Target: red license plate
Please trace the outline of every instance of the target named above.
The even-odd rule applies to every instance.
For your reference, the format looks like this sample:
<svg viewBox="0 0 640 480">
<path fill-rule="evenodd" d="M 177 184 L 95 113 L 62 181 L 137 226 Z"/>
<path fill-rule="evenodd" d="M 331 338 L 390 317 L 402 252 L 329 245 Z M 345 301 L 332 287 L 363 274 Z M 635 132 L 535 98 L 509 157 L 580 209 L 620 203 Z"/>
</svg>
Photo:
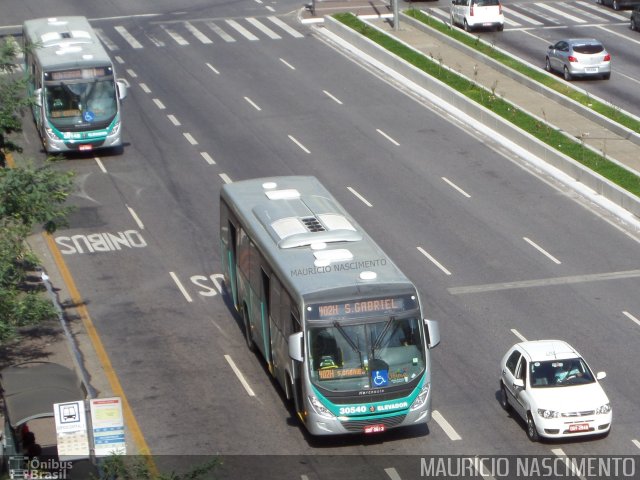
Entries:
<svg viewBox="0 0 640 480">
<path fill-rule="evenodd" d="M 92 145 L 90 144 L 86 145 L 79 145 L 79 150 L 82 151 L 87 151 L 92 150 Z"/>
<path fill-rule="evenodd" d="M 569 432 L 577 432 L 588 431 L 589 429 L 589 425 L 587 424 L 574 424 L 569 426 Z"/>
<path fill-rule="evenodd" d="M 364 433 L 368 434 L 373 433 L 380 433 L 385 431 L 385 426 L 382 424 L 379 424 L 375 425 L 369 425 L 364 427 Z"/>
</svg>

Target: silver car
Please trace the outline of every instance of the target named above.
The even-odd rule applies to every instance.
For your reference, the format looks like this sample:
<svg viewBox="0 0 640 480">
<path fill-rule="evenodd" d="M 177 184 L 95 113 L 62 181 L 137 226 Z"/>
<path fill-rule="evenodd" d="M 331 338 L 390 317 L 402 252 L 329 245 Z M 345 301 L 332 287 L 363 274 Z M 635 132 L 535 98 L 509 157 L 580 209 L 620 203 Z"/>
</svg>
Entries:
<svg viewBox="0 0 640 480">
<path fill-rule="evenodd" d="M 609 79 L 611 74 L 611 57 L 601 42 L 592 38 L 578 38 L 576 39 L 564 39 L 559 41 L 554 45 L 549 45 L 546 55 L 545 66 L 546 70 L 550 72 L 555 71 L 563 73 L 565 80 L 570 80 L 575 77 L 586 77 L 595 76 Z"/>
</svg>

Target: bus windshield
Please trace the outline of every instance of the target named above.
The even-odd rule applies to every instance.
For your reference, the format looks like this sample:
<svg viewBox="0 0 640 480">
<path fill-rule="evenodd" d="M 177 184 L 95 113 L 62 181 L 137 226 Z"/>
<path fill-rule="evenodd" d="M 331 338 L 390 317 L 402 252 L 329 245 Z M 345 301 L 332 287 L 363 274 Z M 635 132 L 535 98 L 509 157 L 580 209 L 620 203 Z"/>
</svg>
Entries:
<svg viewBox="0 0 640 480">
<path fill-rule="evenodd" d="M 63 129 L 80 125 L 86 125 L 88 129 L 95 129 L 98 124 L 102 128 L 111 122 L 117 113 L 117 104 L 115 82 L 111 80 L 97 80 L 82 82 L 51 84 L 46 85 L 44 95 L 46 101 L 47 115 L 51 122 L 56 128 Z"/>
<path fill-rule="evenodd" d="M 310 375 L 313 383 L 325 389 L 335 391 L 358 391 L 388 387 L 409 382 L 421 374 L 425 367 L 425 357 L 423 335 L 419 318 L 415 317 L 401 318 L 392 317 L 376 321 L 365 320 L 361 323 L 342 325 L 337 321 L 328 326 L 312 327 L 308 329 L 309 346 L 308 347 Z"/>
</svg>

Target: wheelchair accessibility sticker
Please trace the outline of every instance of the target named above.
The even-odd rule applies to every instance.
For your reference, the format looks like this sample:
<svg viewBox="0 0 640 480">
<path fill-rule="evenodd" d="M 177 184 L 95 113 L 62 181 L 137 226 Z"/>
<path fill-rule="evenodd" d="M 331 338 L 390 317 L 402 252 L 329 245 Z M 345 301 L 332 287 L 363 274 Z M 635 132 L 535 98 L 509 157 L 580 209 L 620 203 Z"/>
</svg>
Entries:
<svg viewBox="0 0 640 480">
<path fill-rule="evenodd" d="M 380 387 L 388 385 L 389 380 L 388 379 L 388 370 L 373 370 L 371 373 L 372 384 L 376 387 Z"/>
</svg>

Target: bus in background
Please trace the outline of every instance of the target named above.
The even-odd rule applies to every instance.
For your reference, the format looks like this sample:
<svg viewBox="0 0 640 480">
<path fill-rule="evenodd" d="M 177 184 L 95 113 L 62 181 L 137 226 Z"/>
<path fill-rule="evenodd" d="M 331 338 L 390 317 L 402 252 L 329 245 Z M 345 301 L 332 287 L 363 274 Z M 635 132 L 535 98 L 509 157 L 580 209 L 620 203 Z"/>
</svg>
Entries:
<svg viewBox="0 0 640 480">
<path fill-rule="evenodd" d="M 47 153 L 53 153 L 122 146 L 120 101 L 126 97 L 127 87 L 125 81 L 117 80 L 114 65 L 85 16 L 66 17 L 33 19 L 23 22 L 23 34 L 25 53 L 25 71 L 29 79 L 29 95 L 34 98 L 33 117 Z"/>
<path fill-rule="evenodd" d="M 243 320 L 247 344 L 250 349 L 259 351 L 307 430 L 314 435 L 381 432 L 396 427 L 427 423 L 431 417 L 431 370 L 430 349 L 439 343 L 438 323 L 424 318 L 418 290 L 315 177 L 292 176 L 248 180 L 223 185 L 220 198 L 220 226 L 221 254 L 226 289 Z"/>
</svg>

